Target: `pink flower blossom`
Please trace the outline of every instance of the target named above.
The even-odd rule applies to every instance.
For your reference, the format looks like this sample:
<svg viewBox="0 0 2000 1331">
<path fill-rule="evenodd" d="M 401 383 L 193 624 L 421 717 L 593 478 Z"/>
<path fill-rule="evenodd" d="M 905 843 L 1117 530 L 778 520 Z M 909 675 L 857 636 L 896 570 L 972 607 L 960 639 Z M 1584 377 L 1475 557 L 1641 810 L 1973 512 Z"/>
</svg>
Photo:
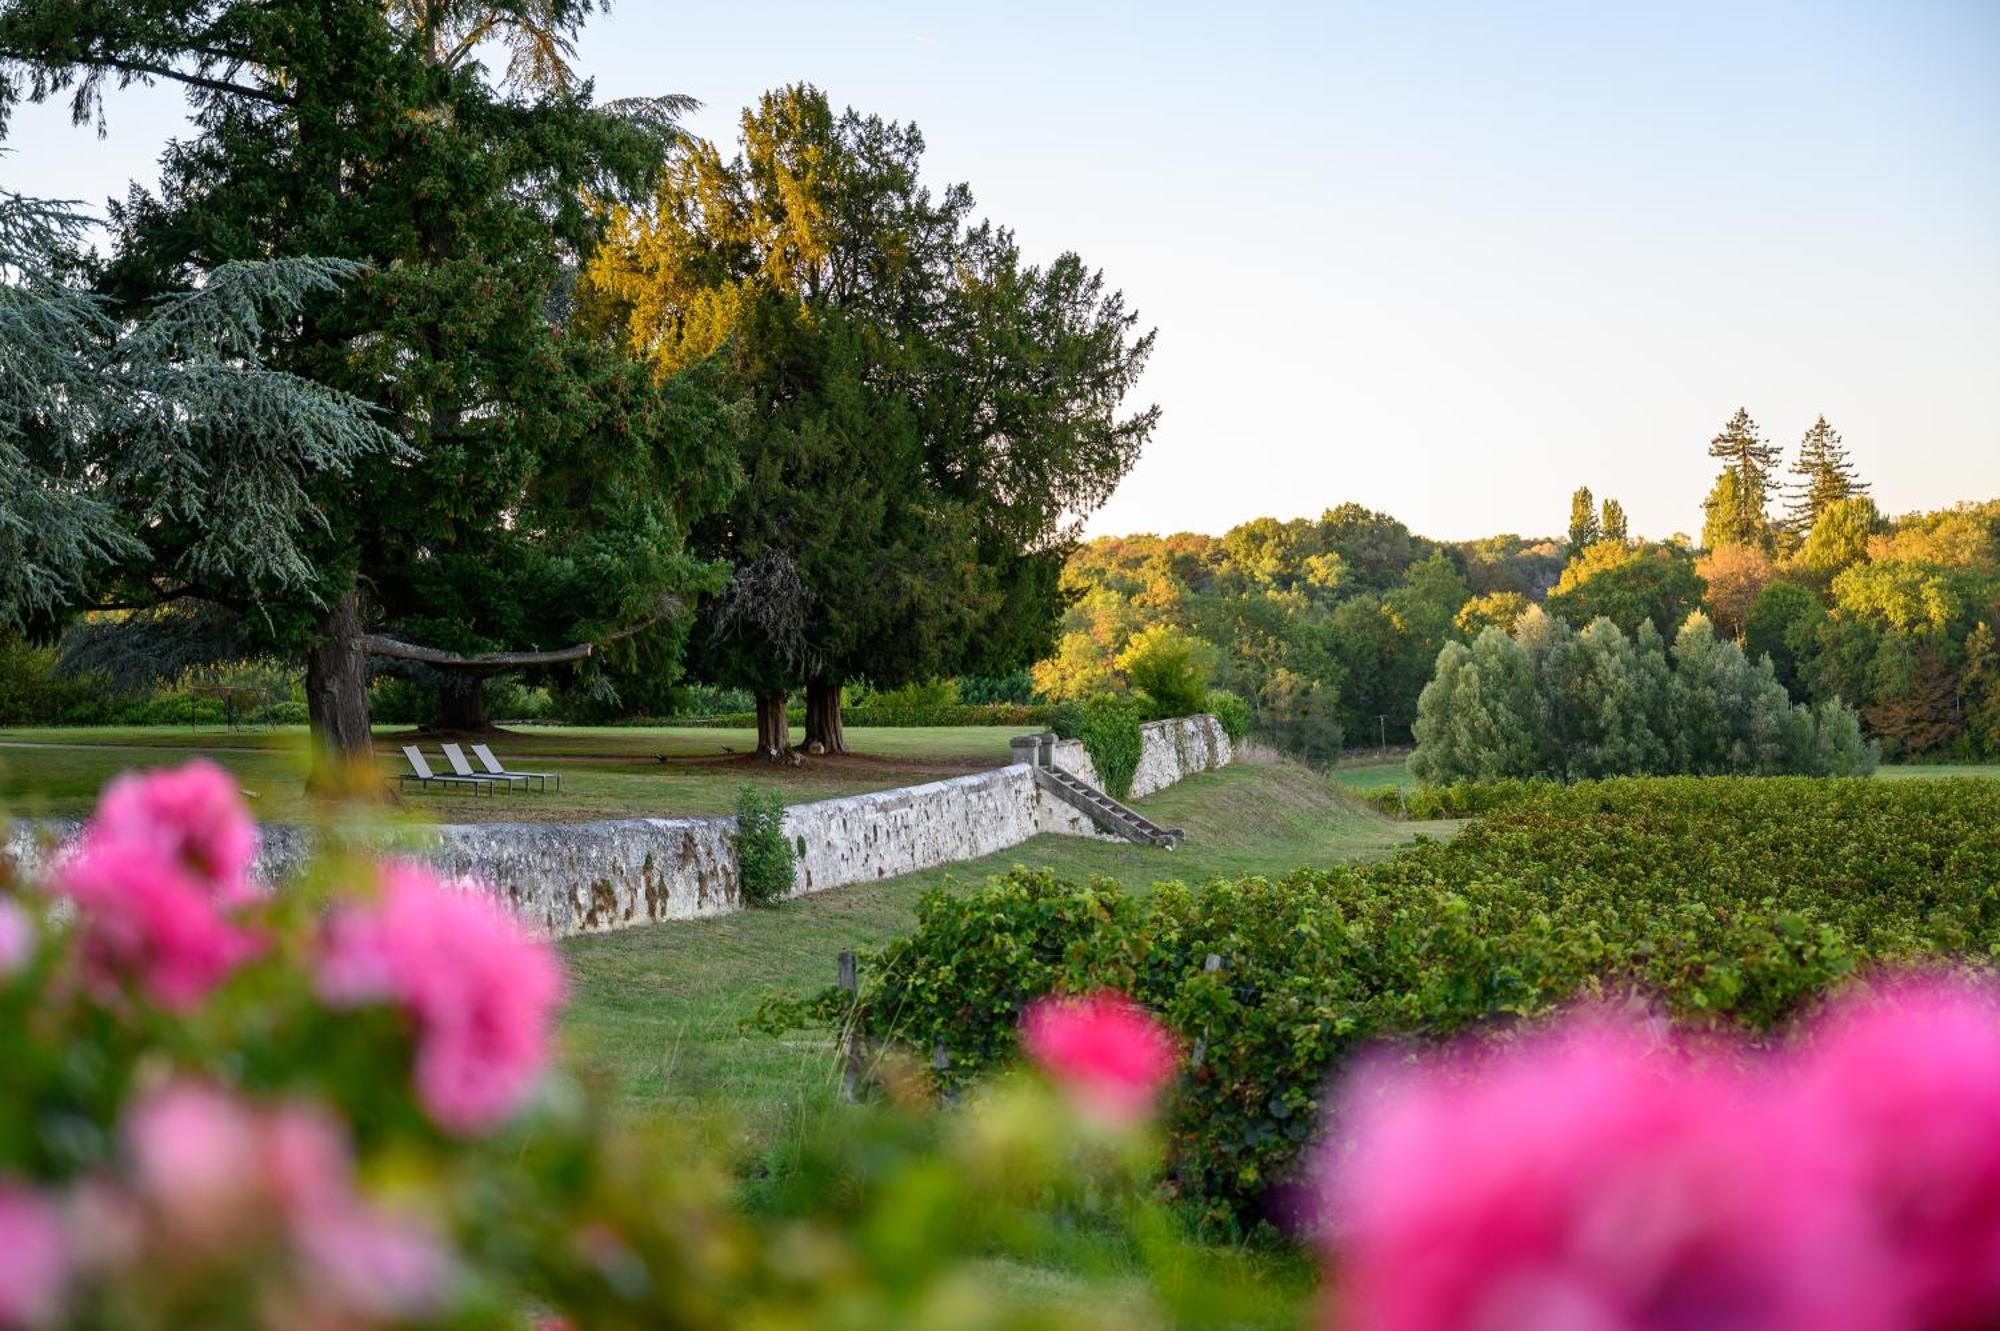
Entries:
<svg viewBox="0 0 2000 1331">
<path fill-rule="evenodd" d="M 258 833 L 234 779 L 222 767 L 198 758 L 177 769 L 122 774 L 103 790 L 88 835 L 94 840 L 141 847 L 160 861 L 176 865 L 222 900 L 233 904 L 249 894 L 249 873 L 258 848 Z"/>
<path fill-rule="evenodd" d="M 563 992 L 560 968 L 548 943 L 529 934 L 486 889 L 453 887 L 420 866 L 399 862 L 383 867 L 379 900 L 339 911 L 330 923 L 318 984 L 326 1001 L 346 1006 L 384 1000 L 399 1005 L 414 1023 L 418 1047 L 415 1080 L 419 1097 L 436 1122 L 459 1133 L 488 1129 L 520 1106 L 547 1064 L 552 1023 Z"/>
<path fill-rule="evenodd" d="M 36 930 L 26 911 L 12 901 L 0 897 L 0 981 L 20 972 L 33 957 L 36 945 Z"/>
<path fill-rule="evenodd" d="M 1657 1053 L 1635 1031 L 1585 1023 L 1481 1065 L 1448 1058 L 1414 1070 L 1376 1068 L 1355 1078 L 1345 1098 L 1331 1157 L 1330 1230 L 1341 1269 L 1339 1327 L 1361 1331 L 1805 1331 L 1870 1325 L 1862 1306 L 1838 1301 L 1839 1272 L 1819 1269 L 1830 1247 L 1802 1160 L 1769 1116 L 1764 1098 L 1726 1069 Z"/>
<path fill-rule="evenodd" d="M 171 1083 L 145 1096 L 128 1116 L 124 1133 L 134 1192 L 164 1239 L 210 1252 L 244 1238 L 279 1234 L 287 1238 L 312 1299 L 374 1319 L 400 1319 L 432 1307 L 443 1293 L 451 1265 L 445 1248 L 426 1228 L 371 1205 L 355 1192 L 349 1147 L 339 1123 L 317 1106 L 294 1102 L 263 1108 L 205 1083 Z"/>
<path fill-rule="evenodd" d="M 68 1276 L 69 1254 L 58 1206 L 36 1193 L 0 1180 L 0 1327 L 13 1328 L 33 1326 L 53 1320 L 58 1310 Z"/>
<path fill-rule="evenodd" d="M 84 920 L 83 955 L 94 976 L 107 980 L 122 975 L 135 975 L 157 1003 L 177 1011 L 194 1006 L 258 949 L 255 937 L 232 922 L 213 895 L 180 868 L 138 844 L 89 840 L 58 871 L 58 885 L 75 901 Z"/>
<path fill-rule="evenodd" d="M 1022 1039 L 1029 1056 L 1091 1113 L 1113 1122 L 1129 1122 L 1145 1116 L 1174 1073 L 1176 1052 L 1172 1037 L 1154 1017 L 1122 995 L 1106 992 L 1082 998 L 1043 998 L 1030 1006 L 1023 1018 Z"/>
<path fill-rule="evenodd" d="M 75 901 L 84 919 L 84 958 L 99 980 L 135 975 L 156 1001 L 178 1011 L 194 1005 L 258 949 L 255 939 L 230 918 L 252 895 L 247 875 L 256 850 L 256 831 L 229 776 L 212 764 L 198 761 L 176 770 L 123 775 L 108 786 L 76 849 L 57 867 L 56 885 Z"/>
<path fill-rule="evenodd" d="M 1945 1331 L 2000 1325 L 2000 996 L 1990 990 L 1918 983 L 1836 1009 L 1807 1054 L 1794 1092 L 1792 1122 L 1820 1126 L 1823 1174 L 1817 1185 L 1831 1204 L 1843 1199 L 1853 1208 L 1895 1304 L 1894 1326 Z"/>
</svg>

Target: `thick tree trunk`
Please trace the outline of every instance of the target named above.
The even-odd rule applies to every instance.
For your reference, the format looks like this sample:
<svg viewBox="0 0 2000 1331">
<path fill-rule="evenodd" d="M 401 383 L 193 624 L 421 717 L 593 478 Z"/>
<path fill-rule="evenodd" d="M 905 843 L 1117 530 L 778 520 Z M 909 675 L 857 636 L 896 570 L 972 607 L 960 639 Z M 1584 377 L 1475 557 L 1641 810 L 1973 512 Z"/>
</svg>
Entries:
<svg viewBox="0 0 2000 1331">
<path fill-rule="evenodd" d="M 786 693 L 781 691 L 758 695 L 757 699 L 758 753 L 775 762 L 787 755 L 791 749 Z"/>
<path fill-rule="evenodd" d="M 320 639 L 308 650 L 305 685 L 312 742 L 312 767 L 307 788 L 319 794 L 374 793 L 375 784 L 366 683 L 365 657 L 362 651 L 358 592 L 350 589 L 330 606 L 319 624 Z"/>
<path fill-rule="evenodd" d="M 445 672 L 440 683 L 439 704 L 432 728 L 442 732 L 476 734 L 490 732 L 493 728 L 488 718 L 484 690 L 485 676 L 463 672 Z"/>
<path fill-rule="evenodd" d="M 842 682 L 821 677 L 808 681 L 805 720 L 805 741 L 810 752 L 831 754 L 846 754 L 841 702 Z"/>
</svg>

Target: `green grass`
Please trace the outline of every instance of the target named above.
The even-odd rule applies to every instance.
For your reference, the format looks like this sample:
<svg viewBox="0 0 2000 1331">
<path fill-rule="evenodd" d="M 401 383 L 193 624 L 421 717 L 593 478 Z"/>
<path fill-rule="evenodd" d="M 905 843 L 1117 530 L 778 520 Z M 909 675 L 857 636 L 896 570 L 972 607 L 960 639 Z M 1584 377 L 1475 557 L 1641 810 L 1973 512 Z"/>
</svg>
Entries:
<svg viewBox="0 0 2000 1331">
<path fill-rule="evenodd" d="M 853 754 L 837 759 L 805 757 L 800 766 L 766 764 L 753 758 L 754 731 L 690 727 L 522 727 L 490 741 L 497 754 L 512 766 L 563 773 L 561 792 L 481 798 L 444 788 L 405 792 L 402 805 L 421 819 L 455 821 L 502 819 L 560 821 L 640 815 L 705 815 L 731 812 L 739 786 L 748 779 L 778 788 L 787 803 L 800 803 L 940 779 L 1007 762 L 1010 727 L 856 728 L 848 732 Z M 200 754 L 235 772 L 261 820 L 310 821 L 312 813 L 303 792 L 305 733 L 303 726 L 257 731 L 163 727 L 0 729 L 0 807 L 18 816 L 79 816 L 89 811 L 102 784 L 122 769 L 177 763 Z M 405 770 L 399 748 L 414 739 L 405 727 L 377 727 L 378 764 L 385 776 Z M 436 770 L 445 770 L 434 741 L 421 743 Z"/>
<path fill-rule="evenodd" d="M 1385 854 L 1421 833 L 1444 834 L 1453 825 L 1396 823 L 1353 804 L 1324 778 L 1289 762 L 1239 764 L 1190 779 L 1137 804 L 1155 821 L 1187 829 L 1187 841 L 1176 850 L 1046 835 L 987 858 L 876 883 L 848 886 L 765 910 L 569 940 L 564 945 L 573 992 L 565 1033 L 574 1053 L 605 1071 L 636 1111 L 680 1112 L 727 1104 L 740 1148 L 767 1145 L 795 1111 L 831 1102 L 837 1071 L 826 1039 L 804 1036 L 779 1039 L 739 1028 L 764 994 L 810 992 L 833 982 L 838 952 L 876 948 L 909 929 L 918 897 L 935 886 L 973 887 L 1015 865 L 1049 869 L 1079 879 L 1111 877 L 1138 891 L 1160 880 L 1204 881 L 1214 876 L 1283 873 L 1303 865 Z"/>
<path fill-rule="evenodd" d="M 1993 779 L 2000 778 L 2000 764 L 1948 764 L 1898 763 L 1879 766 L 1876 773 L 1878 778 L 1895 779 L 1934 779 L 1968 777 Z"/>
</svg>

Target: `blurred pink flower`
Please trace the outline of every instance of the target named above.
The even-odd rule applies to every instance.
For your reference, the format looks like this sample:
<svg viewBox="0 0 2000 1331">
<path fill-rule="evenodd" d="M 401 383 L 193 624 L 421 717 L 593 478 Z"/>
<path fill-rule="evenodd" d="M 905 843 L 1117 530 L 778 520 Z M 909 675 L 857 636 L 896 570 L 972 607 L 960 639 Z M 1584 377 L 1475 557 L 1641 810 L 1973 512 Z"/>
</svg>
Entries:
<svg viewBox="0 0 2000 1331">
<path fill-rule="evenodd" d="M 1853 1208 L 1894 1304 L 1894 1326 L 1949 1331 L 2000 1326 L 2000 996 L 1992 989 L 1918 982 L 1836 1008 L 1805 1055 L 1794 1092 L 1794 1123 L 1819 1123 L 1824 1175 L 1816 1184 L 1828 1199 L 1845 1199 Z"/>
<path fill-rule="evenodd" d="M 0 1328 L 30 1327 L 52 1320 L 58 1311 L 68 1273 L 69 1257 L 59 1209 L 53 1202 L 27 1189 L 0 1180 Z"/>
<path fill-rule="evenodd" d="M 4 979 L 17 973 L 26 966 L 33 956 L 36 945 L 36 929 L 27 912 L 11 900 L 0 898 L 0 979 Z"/>
<path fill-rule="evenodd" d="M 258 849 L 258 833 L 234 779 L 222 767 L 198 758 L 178 768 L 120 775 L 103 790 L 88 833 L 92 839 L 142 847 L 159 860 L 177 865 L 226 903 L 235 903 L 250 894 L 249 873 Z"/>
<path fill-rule="evenodd" d="M 446 1250 L 427 1230 L 371 1207 L 356 1204 L 324 1209 L 305 1217 L 298 1226 L 297 1240 L 309 1284 L 344 1308 L 381 1320 L 402 1320 L 436 1307 L 446 1291 L 452 1267 Z"/>
<path fill-rule="evenodd" d="M 1415 1069 L 1377 1067 L 1352 1079 L 1328 1154 L 1331 1178 L 1328 1218 L 1341 1278 L 1339 1326 L 1359 1331 L 1802 1331 L 1871 1325 L 1860 1303 L 1841 1304 L 1839 1272 L 1820 1269 L 1829 1247 L 1803 1162 L 1755 1089 L 1719 1065 L 1659 1054 L 1639 1032 L 1585 1021 L 1483 1063 L 1446 1058 Z"/>
<path fill-rule="evenodd" d="M 124 1138 L 134 1184 L 139 1194 L 178 1230 L 199 1238 L 212 1238 L 239 1222 L 259 1198 L 263 1188 L 259 1168 L 259 1122 L 252 1106 L 206 1083 L 175 1082 L 145 1095 L 135 1103 L 125 1119 Z"/>
<path fill-rule="evenodd" d="M 140 844 L 89 840 L 57 870 L 58 885 L 76 903 L 84 921 L 83 954 L 89 969 L 101 979 L 135 975 L 154 1000 L 171 1010 L 185 1010 L 201 1000 L 259 948 L 253 935 L 231 922 L 215 898 L 183 870 Z"/>
<path fill-rule="evenodd" d="M 1089 1111 L 1114 1122 L 1128 1122 L 1145 1116 L 1174 1073 L 1176 1050 L 1171 1034 L 1149 1013 L 1120 994 L 1105 992 L 1082 998 L 1047 997 L 1034 1002 L 1023 1016 L 1022 1041 L 1031 1058 Z"/>
<path fill-rule="evenodd" d="M 374 902 L 340 909 L 331 920 L 319 977 L 320 992 L 328 1002 L 347 1006 L 382 1000 L 400 1005 L 414 1022 L 418 1047 L 415 1080 L 419 1096 L 435 1121 L 456 1132 L 476 1132 L 492 1126 L 522 1104 L 547 1064 L 551 1027 L 563 992 L 561 969 L 549 944 L 527 932 L 485 888 L 447 885 L 422 866 L 394 861 L 382 868 L 380 897 Z"/>
<path fill-rule="evenodd" d="M 179 769 L 122 775 L 107 787 L 77 847 L 56 869 L 55 884 L 75 901 L 84 919 L 84 959 L 100 979 L 135 975 L 157 1002 L 181 1011 L 198 1002 L 257 949 L 256 939 L 231 921 L 231 912 L 252 897 L 248 873 L 257 848 L 257 832 L 230 777 L 216 766 L 198 760 Z"/>
</svg>

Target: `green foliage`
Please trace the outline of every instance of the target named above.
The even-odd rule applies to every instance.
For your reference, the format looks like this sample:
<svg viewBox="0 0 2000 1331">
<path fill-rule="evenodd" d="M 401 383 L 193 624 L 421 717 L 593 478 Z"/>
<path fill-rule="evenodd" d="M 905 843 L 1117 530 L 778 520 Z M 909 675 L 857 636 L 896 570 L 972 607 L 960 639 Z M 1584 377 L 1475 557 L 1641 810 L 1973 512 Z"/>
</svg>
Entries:
<svg viewBox="0 0 2000 1331">
<path fill-rule="evenodd" d="M 1206 646 L 1171 625 L 1153 625 L 1135 635 L 1116 661 L 1132 689 L 1143 696 L 1151 720 L 1192 715 L 1208 710 L 1207 693 L 1208 671 L 1201 658 Z"/>
<path fill-rule="evenodd" d="M 1591 547 L 1567 565 L 1555 589 L 1544 601 L 1545 610 L 1580 630 L 1599 618 L 1607 618 L 1628 634 L 1635 632 L 1641 621 L 1649 621 L 1660 636 L 1669 636 L 1701 601 L 1705 585 L 1695 569 L 1693 553 L 1679 546 L 1663 543 L 1644 543 L 1634 546 L 1606 541 Z"/>
<path fill-rule="evenodd" d="M 1791 702 L 1767 658 L 1752 662 L 1738 645 L 1716 635 L 1705 615 L 1691 614 L 1669 653 L 1648 620 L 1630 637 L 1607 619 L 1595 620 L 1580 634 L 1538 612 L 1525 618 L 1514 637 L 1487 628 L 1470 649 L 1453 642 L 1440 651 L 1436 674 L 1421 697 L 1411 769 L 1422 781 L 1442 783 L 1533 776 L 1569 780 L 1640 774 L 1863 774 L 1874 768 L 1875 750 L 1862 739 L 1853 710 L 1833 699 L 1810 706 Z"/>
<path fill-rule="evenodd" d="M 1274 672 L 1260 694 L 1257 729 L 1307 764 L 1324 765 L 1340 757 L 1344 736 L 1336 694 L 1330 686 L 1282 666 Z"/>
<path fill-rule="evenodd" d="M 1044 266 L 1025 263 L 1010 231 L 972 219 L 973 197 L 963 184 L 934 190 L 922 181 L 924 141 L 915 126 L 833 107 L 820 89 L 800 84 L 769 92 L 741 116 L 740 153 L 727 161 L 711 143 L 687 142 L 672 154 L 650 207 L 619 213 L 616 233 L 587 266 L 580 294 L 584 320 L 672 374 L 707 362 L 750 408 L 741 456 L 748 480 L 727 512 L 695 529 L 698 546 L 738 566 L 730 591 L 707 607 L 695 642 L 705 674 L 764 693 L 864 677 L 889 686 L 957 672 L 994 673 L 1019 668 L 1054 644 L 1066 523 L 1099 505 L 1134 462 L 1158 415 L 1155 407 L 1119 414 L 1154 342 L 1100 275 L 1066 252 Z"/>
<path fill-rule="evenodd" d="M 1787 522 L 1793 532 L 1801 535 L 1813 531 L 1831 506 L 1863 494 L 1870 487 L 1857 478 L 1840 436 L 1821 414 L 1803 437 L 1790 473 L 1797 478 L 1788 501 Z"/>
<path fill-rule="evenodd" d="M 754 783 L 744 783 L 737 800 L 734 842 L 738 869 L 739 892 L 744 900 L 754 906 L 768 906 L 788 898 L 795 880 L 795 848 L 784 829 L 785 804 L 779 790 L 760 790 Z"/>
<path fill-rule="evenodd" d="M 1240 741 L 1249 730 L 1255 719 L 1255 713 L 1250 703 L 1236 694 L 1223 690 L 1210 690 L 1207 695 L 1207 711 L 1216 717 L 1231 741 Z"/>
<path fill-rule="evenodd" d="M 1587 487 L 1579 487 L 1572 493 L 1567 534 L 1569 547 L 1574 552 L 1580 552 L 1604 538 L 1597 508 L 1591 489 Z"/>
<path fill-rule="evenodd" d="M 357 398 L 271 367 L 262 339 L 267 327 L 287 325 L 361 273 L 358 264 L 314 257 L 227 262 L 211 268 L 197 288 L 162 295 L 138 320 L 120 320 L 111 303 L 68 282 L 88 219 L 56 204 L 0 193 L 0 416 L 0 628 L 51 615 L 86 599 L 94 580 L 123 565 L 139 577 L 207 587 L 252 602 L 311 589 L 310 537 L 323 517 L 310 492 L 317 480 L 345 476 L 366 458 L 403 459 L 395 441 Z"/>
<path fill-rule="evenodd" d="M 1294 1178 L 1315 1137 L 1324 1086 L 1360 1048 L 1383 1039 L 1430 1040 L 1546 1014 L 1580 997 L 1622 1002 L 1633 993 L 1685 1022 L 1767 1031 L 1870 964 L 1938 956 L 1988 963 L 2000 952 L 2000 783 L 1678 779 L 1451 789 L 1502 791 L 1491 810 L 1449 843 L 1427 843 L 1385 862 L 1189 888 L 1170 884 L 1137 903 L 1106 883 L 1083 887 L 1022 873 L 974 895 L 928 897 L 915 932 L 869 959 L 857 1009 L 832 1000 L 822 1015 L 851 1020 L 867 1038 L 949 1056 L 932 1074 L 941 1089 L 958 1088 L 1011 1057 L 1022 1004 L 1041 992 L 1122 988 L 1165 1017 L 1195 1057 L 1185 1065 L 1170 1119 L 1168 1174 L 1174 1188 L 1224 1226 L 1247 1222 L 1272 1189 Z"/>
<path fill-rule="evenodd" d="M 1711 549 L 1727 544 L 1754 545 L 1769 549 L 1773 538 L 1766 506 L 1775 489 L 1774 474 L 1781 454 L 1777 445 L 1764 441 L 1746 409 L 1739 408 L 1709 445 L 1709 456 L 1724 463 L 1724 469 L 1705 504 L 1703 545 Z"/>
<path fill-rule="evenodd" d="M 1414 787 L 1390 785 L 1367 788 L 1360 793 L 1363 801 L 1379 812 L 1407 820 L 1426 821 L 1477 817 L 1515 804 L 1544 788 L 1548 782 L 1510 778 L 1482 782 L 1463 781 L 1446 784 L 1420 784 Z"/>
<path fill-rule="evenodd" d="M 1124 799 L 1129 793 L 1142 751 L 1141 726 L 1145 718 L 1141 707 L 1133 699 L 1104 694 L 1083 704 L 1075 736 L 1083 742 L 1099 777 L 1101 788 L 1115 799 Z"/>
</svg>

